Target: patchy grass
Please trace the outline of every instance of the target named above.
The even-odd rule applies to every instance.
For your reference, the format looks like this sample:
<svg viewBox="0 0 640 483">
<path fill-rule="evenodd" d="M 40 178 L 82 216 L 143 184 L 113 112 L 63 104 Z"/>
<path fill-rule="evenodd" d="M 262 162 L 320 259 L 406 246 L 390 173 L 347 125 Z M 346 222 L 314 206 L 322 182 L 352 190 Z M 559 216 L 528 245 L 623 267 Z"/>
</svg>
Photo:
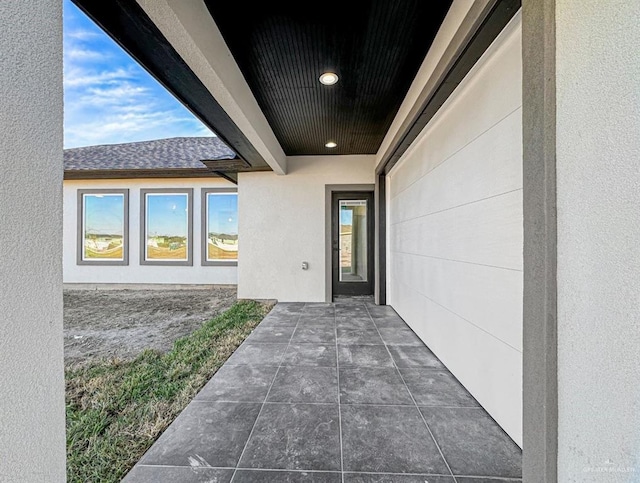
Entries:
<svg viewBox="0 0 640 483">
<path fill-rule="evenodd" d="M 172 350 L 164 354 L 148 349 L 132 360 L 120 360 L 100 361 L 82 365 L 71 366 L 66 370 L 67 472 L 69 482 L 118 482 L 143 454 L 269 311 L 270 306 L 253 301 L 239 301 L 224 313 L 208 322 L 191 334 L 176 341 Z"/>
</svg>

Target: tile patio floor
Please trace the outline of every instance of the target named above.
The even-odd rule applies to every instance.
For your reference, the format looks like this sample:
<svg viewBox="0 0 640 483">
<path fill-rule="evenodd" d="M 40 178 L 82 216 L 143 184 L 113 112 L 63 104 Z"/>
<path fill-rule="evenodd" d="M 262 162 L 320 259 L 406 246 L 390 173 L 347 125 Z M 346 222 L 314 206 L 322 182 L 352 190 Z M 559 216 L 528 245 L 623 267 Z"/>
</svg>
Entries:
<svg viewBox="0 0 640 483">
<path fill-rule="evenodd" d="M 152 447 L 123 481 L 130 482 L 273 482 L 354 483 L 377 482 L 420 483 L 495 483 L 521 480 L 521 451 L 391 308 L 363 302 L 329 304 L 282 303 L 277 305 Z"/>
</svg>

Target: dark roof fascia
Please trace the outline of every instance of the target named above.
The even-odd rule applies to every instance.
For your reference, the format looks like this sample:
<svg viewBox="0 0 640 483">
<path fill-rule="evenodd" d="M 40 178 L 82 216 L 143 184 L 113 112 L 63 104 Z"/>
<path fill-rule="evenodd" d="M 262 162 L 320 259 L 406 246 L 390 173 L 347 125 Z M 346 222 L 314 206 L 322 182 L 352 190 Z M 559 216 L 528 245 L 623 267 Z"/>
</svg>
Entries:
<svg viewBox="0 0 640 483">
<path fill-rule="evenodd" d="M 74 4 L 95 22 L 143 67 L 206 125 L 210 128 L 241 158 L 255 168 L 269 167 L 266 161 L 215 99 L 209 91 L 160 31 L 137 2 L 128 0 L 72 0 Z"/>
<path fill-rule="evenodd" d="M 236 185 L 238 185 L 238 173 L 226 172 L 228 173 L 222 172 L 216 172 L 219 176 Z"/>
<path fill-rule="evenodd" d="M 64 171 L 64 180 L 81 179 L 125 179 L 148 178 L 188 178 L 221 177 L 237 184 L 237 172 L 269 172 L 273 170 L 268 166 L 264 166 L 256 168 L 247 166 L 244 161 L 237 158 L 226 160 L 201 160 L 204 166 L 203 168 L 172 168 L 150 169 L 72 169 Z M 224 161 L 225 165 L 217 164 Z M 236 164 L 233 169 L 231 164 Z M 224 167 L 224 171 L 219 168 Z"/>
<path fill-rule="evenodd" d="M 471 10 L 436 68 L 436 82 L 426 86 L 385 153 L 377 169 L 375 174 L 388 174 L 402 156 L 480 58 L 519 10 L 523 0 L 487 0 L 478 4 Z"/>
<path fill-rule="evenodd" d="M 101 170 L 64 170 L 64 180 L 99 179 L 125 179 L 148 178 L 196 178 L 219 177 L 217 173 L 207 169 L 169 168 L 164 169 L 135 169 L 131 170 L 125 169 Z"/>
</svg>

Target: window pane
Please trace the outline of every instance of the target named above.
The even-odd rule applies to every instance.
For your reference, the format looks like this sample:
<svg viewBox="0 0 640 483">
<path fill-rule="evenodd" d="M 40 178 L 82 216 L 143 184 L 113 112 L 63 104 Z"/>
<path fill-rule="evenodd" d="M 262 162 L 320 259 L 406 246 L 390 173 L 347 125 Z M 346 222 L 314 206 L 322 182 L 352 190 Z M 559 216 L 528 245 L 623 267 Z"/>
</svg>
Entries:
<svg viewBox="0 0 640 483">
<path fill-rule="evenodd" d="M 124 227 L 125 219 L 123 194 L 83 194 L 83 247 L 82 260 L 101 261 L 99 260 L 124 261 Z"/>
<path fill-rule="evenodd" d="M 367 200 L 340 200 L 340 282 L 366 282 L 368 269 L 367 264 Z"/>
<path fill-rule="evenodd" d="M 188 195 L 181 193 L 172 194 L 158 193 L 146 193 L 146 260 L 183 261 L 188 260 L 188 216 Z"/>
<path fill-rule="evenodd" d="M 237 193 L 207 193 L 207 261 L 237 260 L 238 256 L 238 200 Z"/>
</svg>

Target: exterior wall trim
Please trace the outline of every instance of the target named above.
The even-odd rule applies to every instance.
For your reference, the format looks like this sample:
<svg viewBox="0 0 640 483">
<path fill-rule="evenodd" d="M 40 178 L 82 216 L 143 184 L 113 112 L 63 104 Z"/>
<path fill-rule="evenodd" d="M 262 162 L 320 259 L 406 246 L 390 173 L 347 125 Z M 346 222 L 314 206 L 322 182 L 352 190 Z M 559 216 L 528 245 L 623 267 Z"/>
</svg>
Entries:
<svg viewBox="0 0 640 483">
<path fill-rule="evenodd" d="M 64 180 L 80 180 L 103 179 L 125 179 L 148 178 L 218 178 L 218 174 L 207 169 L 185 168 L 168 168 L 163 170 L 153 169 L 119 169 L 97 170 L 66 170 L 64 173 Z"/>
<path fill-rule="evenodd" d="M 557 481 L 558 433 L 557 316 L 557 221 L 556 198 L 556 75 L 555 0 L 523 0 L 523 109 L 524 255 L 523 361 L 523 481 L 553 483 Z"/>
<path fill-rule="evenodd" d="M 76 261 L 77 265 L 92 265 L 96 266 L 109 265 L 114 265 L 125 266 L 129 264 L 129 189 L 110 189 L 77 189 L 77 232 Z M 101 261 L 84 260 L 82 255 L 84 242 L 83 224 L 84 220 L 84 207 L 83 198 L 85 194 L 122 194 L 124 198 L 124 219 L 123 242 L 123 260 L 99 260 Z"/>
<path fill-rule="evenodd" d="M 375 184 L 327 184 L 325 187 L 325 302 L 331 303 L 333 295 L 332 288 L 332 240 L 331 211 L 332 193 L 342 191 L 375 191 Z M 375 279 L 374 294 L 378 289 L 378 280 Z"/>
<path fill-rule="evenodd" d="M 238 192 L 237 188 L 201 188 L 201 238 L 200 242 L 201 246 L 201 266 L 237 266 L 237 260 L 233 261 L 211 261 L 207 260 L 207 212 L 207 194 L 212 193 L 236 193 Z"/>
<path fill-rule="evenodd" d="M 193 190 L 192 188 L 155 188 L 151 189 L 140 189 L 140 211 L 140 265 L 154 265 L 177 266 L 193 266 Z M 187 194 L 188 200 L 188 235 L 187 260 L 181 261 L 146 260 L 146 195 L 150 193 L 164 193 Z"/>
<path fill-rule="evenodd" d="M 375 213 L 375 297 L 375 303 L 379 305 L 386 305 L 386 277 L 387 234 L 387 230 L 386 226 L 387 222 L 386 175 L 379 173 L 376 177 L 376 183 L 374 195 Z"/>
</svg>

